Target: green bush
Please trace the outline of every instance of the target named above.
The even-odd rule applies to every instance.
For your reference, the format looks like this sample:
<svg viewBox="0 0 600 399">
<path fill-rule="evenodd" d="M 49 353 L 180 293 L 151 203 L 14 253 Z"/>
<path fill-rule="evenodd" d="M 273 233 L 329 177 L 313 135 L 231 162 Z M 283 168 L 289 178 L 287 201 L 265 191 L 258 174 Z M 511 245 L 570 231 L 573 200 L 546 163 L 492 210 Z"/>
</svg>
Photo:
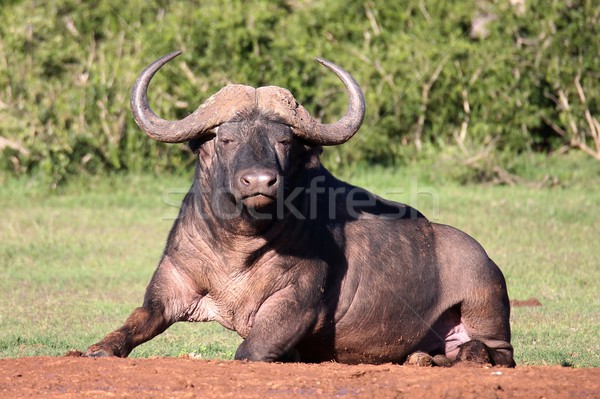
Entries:
<svg viewBox="0 0 600 399">
<path fill-rule="evenodd" d="M 73 0 L 42 1 L 26 0 L 2 5 L 0 31 L 0 168 L 4 173 L 49 176 L 54 184 L 75 173 L 90 172 L 151 170 L 157 172 L 181 169 L 193 161 L 183 145 L 163 145 L 146 138 L 133 123 L 128 106 L 129 89 L 140 70 L 159 56 L 179 48 L 185 53 L 159 73 L 151 87 L 150 101 L 157 113 L 166 118 L 183 117 L 226 83 L 235 82 L 257 86 L 271 84 L 286 87 L 317 116 L 330 123 L 345 111 L 345 97 L 337 79 L 312 60 L 316 55 L 332 60 L 353 73 L 365 91 L 368 113 L 360 134 L 347 145 L 326 151 L 327 164 L 334 168 L 361 162 L 393 164 L 450 152 L 467 165 L 475 165 L 492 153 L 510 154 L 490 158 L 503 160 L 524 152 L 579 148 L 600 159 L 600 125 L 597 120 L 600 106 L 600 10 L 592 0 L 454 1 L 313 1 L 309 0 L 267 1 L 105 1 L 97 3 Z"/>
</svg>

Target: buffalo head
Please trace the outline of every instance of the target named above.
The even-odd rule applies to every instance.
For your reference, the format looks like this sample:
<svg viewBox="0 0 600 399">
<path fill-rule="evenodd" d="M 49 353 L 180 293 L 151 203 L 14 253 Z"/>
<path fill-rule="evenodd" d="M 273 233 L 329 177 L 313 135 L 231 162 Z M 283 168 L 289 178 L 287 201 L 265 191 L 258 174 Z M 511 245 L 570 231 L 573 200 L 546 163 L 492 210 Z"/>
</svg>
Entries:
<svg viewBox="0 0 600 399">
<path fill-rule="evenodd" d="M 364 98 L 360 88 L 352 76 L 340 67 L 323 59 L 316 60 L 335 73 L 345 85 L 349 98 L 347 111 L 340 120 L 332 124 L 323 124 L 315 120 L 303 106 L 299 104 L 288 90 L 274 86 L 255 88 L 243 85 L 228 85 L 208 99 L 191 114 L 182 120 L 170 121 L 158 117 L 148 105 L 147 88 L 154 74 L 166 63 L 181 53 L 177 51 L 165 56 L 152 63 L 141 73 L 132 89 L 131 106 L 136 123 L 150 137 L 158 141 L 171 143 L 190 142 L 190 146 L 199 155 L 199 168 L 211 176 L 202 183 L 203 189 L 210 189 L 211 207 L 218 215 L 237 215 L 242 207 L 248 216 L 272 214 L 279 195 L 286 195 L 285 190 L 294 186 L 293 179 L 296 171 L 317 160 L 320 146 L 341 144 L 350 139 L 361 126 L 365 112 Z"/>
</svg>

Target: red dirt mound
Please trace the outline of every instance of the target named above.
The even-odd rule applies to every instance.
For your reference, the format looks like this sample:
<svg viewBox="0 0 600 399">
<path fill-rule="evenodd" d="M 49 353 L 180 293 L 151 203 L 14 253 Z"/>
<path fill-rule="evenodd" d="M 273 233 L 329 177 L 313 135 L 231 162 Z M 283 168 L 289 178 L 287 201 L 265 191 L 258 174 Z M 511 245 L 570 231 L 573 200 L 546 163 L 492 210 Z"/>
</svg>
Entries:
<svg viewBox="0 0 600 399">
<path fill-rule="evenodd" d="M 518 367 L 514 369 L 474 367 L 430 368 L 394 365 L 343 365 L 335 363 L 311 364 L 274 364 L 180 358 L 120 359 L 111 358 L 95 359 L 73 357 L 0 359 L 0 398 L 42 397 L 47 398 L 165 398 L 224 397 L 247 398 L 287 397 L 434 398 L 600 398 L 600 368 L 577 369 L 558 367 Z"/>
</svg>

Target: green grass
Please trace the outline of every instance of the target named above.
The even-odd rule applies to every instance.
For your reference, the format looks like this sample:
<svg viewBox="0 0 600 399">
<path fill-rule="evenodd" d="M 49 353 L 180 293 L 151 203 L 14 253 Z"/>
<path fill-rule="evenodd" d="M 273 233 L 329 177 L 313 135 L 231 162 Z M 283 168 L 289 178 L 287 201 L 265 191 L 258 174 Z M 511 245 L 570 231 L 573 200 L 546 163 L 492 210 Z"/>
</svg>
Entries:
<svg viewBox="0 0 600 399">
<path fill-rule="evenodd" d="M 157 264 L 179 200 L 190 184 L 191 177 L 153 177 L 148 175 L 82 179 L 51 193 L 42 185 L 26 180 L 5 180 L 0 192 L 0 356 L 60 355 L 73 348 L 84 349 L 121 324 L 133 308 L 141 303 L 145 287 Z M 600 250 L 597 243 L 600 231 L 600 166 L 585 161 L 579 164 L 585 170 L 556 188 L 538 190 L 520 186 L 460 186 L 436 177 L 435 169 L 423 170 L 423 165 L 398 169 L 361 169 L 346 178 L 353 183 L 365 186 L 391 199 L 414 204 L 434 221 L 454 225 L 478 239 L 506 274 L 511 299 L 537 298 L 544 306 L 532 308 L 514 308 L 512 315 L 513 340 L 518 364 L 558 364 L 578 366 L 600 366 Z M 179 323 L 157 338 L 135 349 L 131 356 L 175 356 L 192 352 L 206 358 L 231 358 L 241 338 L 214 323 Z M 531 178 L 545 174 L 531 171 Z"/>
</svg>

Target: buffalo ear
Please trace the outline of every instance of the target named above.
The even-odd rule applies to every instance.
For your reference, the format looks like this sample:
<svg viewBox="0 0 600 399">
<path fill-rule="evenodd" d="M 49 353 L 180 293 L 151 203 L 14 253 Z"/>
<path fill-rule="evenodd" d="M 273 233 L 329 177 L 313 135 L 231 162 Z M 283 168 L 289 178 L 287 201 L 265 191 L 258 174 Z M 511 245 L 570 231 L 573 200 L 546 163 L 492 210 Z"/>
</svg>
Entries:
<svg viewBox="0 0 600 399">
<path fill-rule="evenodd" d="M 193 139 L 188 141 L 188 146 L 192 153 L 197 154 L 201 147 L 203 145 L 207 142 L 210 141 L 215 138 L 216 134 L 216 132 L 211 132 L 212 134 L 202 137 Z"/>
<path fill-rule="evenodd" d="M 193 154 L 197 154 L 200 148 L 200 146 L 206 141 L 199 139 L 193 139 L 188 142 L 188 146 L 190 150 L 191 150 Z"/>
<path fill-rule="evenodd" d="M 323 146 L 306 146 L 307 149 L 305 157 L 305 165 L 304 165 L 306 169 L 315 169 L 321 166 L 320 160 L 320 156 L 323 151 Z"/>
<path fill-rule="evenodd" d="M 210 170 L 214 159 L 216 150 L 215 147 L 215 140 L 212 140 L 213 136 L 211 138 L 203 140 L 199 143 L 195 143 L 189 142 L 190 149 L 191 149 L 196 157 L 199 164 L 201 170 Z"/>
</svg>

